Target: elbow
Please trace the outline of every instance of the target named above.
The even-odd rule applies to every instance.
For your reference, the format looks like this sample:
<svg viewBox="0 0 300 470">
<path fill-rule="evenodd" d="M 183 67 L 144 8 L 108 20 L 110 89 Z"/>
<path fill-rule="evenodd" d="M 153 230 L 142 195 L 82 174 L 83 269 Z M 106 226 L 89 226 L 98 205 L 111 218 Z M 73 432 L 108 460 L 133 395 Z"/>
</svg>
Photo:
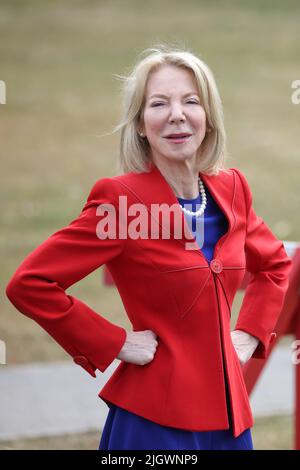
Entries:
<svg viewBox="0 0 300 470">
<path fill-rule="evenodd" d="M 293 266 L 293 262 L 291 257 L 289 256 L 288 255 L 284 246 L 282 248 L 282 254 L 283 264 L 285 269 L 285 273 L 287 277 L 290 275 Z"/>
<path fill-rule="evenodd" d="M 281 270 L 284 277 L 289 277 L 293 264 L 292 259 L 288 254 L 286 250 L 283 242 L 281 241 L 280 249 L 276 257 L 276 269 Z"/>
<path fill-rule="evenodd" d="M 291 273 L 291 272 L 293 268 L 293 262 L 292 260 L 287 254 L 284 247 L 282 247 L 282 253 L 280 262 L 278 264 L 278 269 L 276 273 L 276 277 L 281 285 L 285 293 L 288 289 L 290 283 Z"/>
<path fill-rule="evenodd" d="M 6 287 L 6 296 L 19 312 L 32 319 L 37 321 L 41 318 L 60 310 L 64 311 L 68 309 L 70 305 L 70 299 L 66 295 L 64 289 L 56 282 L 42 276 L 40 271 L 35 270 L 31 267 L 26 267 L 18 269 L 9 282 Z"/>
<path fill-rule="evenodd" d="M 10 280 L 6 287 L 5 291 L 6 295 L 9 300 L 17 309 L 21 311 L 26 297 L 28 294 L 28 288 L 26 288 L 26 275 L 21 272 L 16 272 Z"/>
</svg>

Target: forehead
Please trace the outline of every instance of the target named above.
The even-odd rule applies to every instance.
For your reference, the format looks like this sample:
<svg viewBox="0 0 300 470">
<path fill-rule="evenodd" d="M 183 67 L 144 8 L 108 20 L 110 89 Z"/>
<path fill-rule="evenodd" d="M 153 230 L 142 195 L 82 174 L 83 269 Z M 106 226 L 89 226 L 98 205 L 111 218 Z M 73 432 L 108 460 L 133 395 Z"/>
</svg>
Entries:
<svg viewBox="0 0 300 470">
<path fill-rule="evenodd" d="M 192 71 L 190 70 L 179 67 L 172 65 L 162 65 L 157 69 L 151 72 L 148 77 L 145 90 L 145 94 L 148 98 L 154 93 L 164 92 L 179 91 L 185 92 L 186 91 L 193 91 L 198 94 L 198 89 L 196 79 Z"/>
</svg>

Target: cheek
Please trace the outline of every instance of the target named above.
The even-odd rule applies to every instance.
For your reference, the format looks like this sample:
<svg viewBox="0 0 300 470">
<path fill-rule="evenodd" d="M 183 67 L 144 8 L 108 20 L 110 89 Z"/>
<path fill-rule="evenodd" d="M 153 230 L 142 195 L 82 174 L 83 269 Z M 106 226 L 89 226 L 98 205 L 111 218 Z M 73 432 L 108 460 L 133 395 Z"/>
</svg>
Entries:
<svg viewBox="0 0 300 470">
<path fill-rule="evenodd" d="M 206 127 L 206 115 L 203 109 L 201 112 L 199 112 L 193 116 L 193 120 L 196 127 L 200 130 L 205 129 Z"/>
<path fill-rule="evenodd" d="M 147 132 L 153 134 L 160 132 L 164 125 L 165 121 L 163 117 L 155 115 L 157 116 L 146 115 L 144 121 L 145 127 Z"/>
</svg>

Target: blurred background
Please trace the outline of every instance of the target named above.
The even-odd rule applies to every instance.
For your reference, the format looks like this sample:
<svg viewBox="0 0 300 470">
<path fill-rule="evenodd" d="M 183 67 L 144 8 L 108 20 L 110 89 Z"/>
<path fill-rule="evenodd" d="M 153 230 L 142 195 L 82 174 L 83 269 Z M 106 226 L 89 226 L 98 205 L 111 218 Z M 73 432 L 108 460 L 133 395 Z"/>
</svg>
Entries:
<svg viewBox="0 0 300 470">
<path fill-rule="evenodd" d="M 300 240 L 300 225 L 297 217 L 300 174 L 299 141 L 300 106 L 292 103 L 292 82 L 300 78 L 300 42 L 299 33 L 300 5 L 298 1 L 220 0 L 188 0 L 181 2 L 170 0 L 84 0 L 63 1 L 49 0 L 0 0 L 0 79 L 6 83 L 6 104 L 0 105 L 1 199 L 1 300 L 0 337 L 7 345 L 7 365 L 0 365 L 0 372 L 12 366 L 38 362 L 47 363 L 72 359 L 39 326 L 18 312 L 7 299 L 4 292 L 7 282 L 26 255 L 58 229 L 66 225 L 80 213 L 92 186 L 100 177 L 116 175 L 119 135 L 102 135 L 112 131 L 121 114 L 120 82 L 113 78 L 113 74 L 127 74 L 143 49 L 159 43 L 169 43 L 189 48 L 206 61 L 214 73 L 223 102 L 230 157 L 226 165 L 240 168 L 246 175 L 253 191 L 254 207 L 279 239 Z M 115 323 L 131 328 L 116 290 L 103 286 L 101 268 L 68 290 Z M 0 442 L 0 448 L 36 449 L 95 449 L 99 443 L 100 431 L 94 431 L 59 436 L 12 439 Z M 293 419 L 291 415 L 257 418 L 252 432 L 256 449 L 292 449 Z M 234 322 L 242 300 L 242 294 L 238 294 L 234 306 Z M 292 338 L 282 340 L 290 343 Z"/>
</svg>

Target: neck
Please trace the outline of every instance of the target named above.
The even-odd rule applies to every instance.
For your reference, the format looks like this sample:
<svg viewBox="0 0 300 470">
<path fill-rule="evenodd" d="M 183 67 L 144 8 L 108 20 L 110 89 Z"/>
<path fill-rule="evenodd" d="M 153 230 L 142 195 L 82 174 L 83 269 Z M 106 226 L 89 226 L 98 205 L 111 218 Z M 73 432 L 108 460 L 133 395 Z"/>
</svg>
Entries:
<svg viewBox="0 0 300 470">
<path fill-rule="evenodd" d="M 162 174 L 174 192 L 176 197 L 186 199 L 193 199 L 197 197 L 199 193 L 198 176 L 198 170 L 196 169 L 196 165 L 192 165 L 188 162 L 184 161 L 179 163 L 170 162 L 154 161 L 154 163 Z"/>
</svg>

